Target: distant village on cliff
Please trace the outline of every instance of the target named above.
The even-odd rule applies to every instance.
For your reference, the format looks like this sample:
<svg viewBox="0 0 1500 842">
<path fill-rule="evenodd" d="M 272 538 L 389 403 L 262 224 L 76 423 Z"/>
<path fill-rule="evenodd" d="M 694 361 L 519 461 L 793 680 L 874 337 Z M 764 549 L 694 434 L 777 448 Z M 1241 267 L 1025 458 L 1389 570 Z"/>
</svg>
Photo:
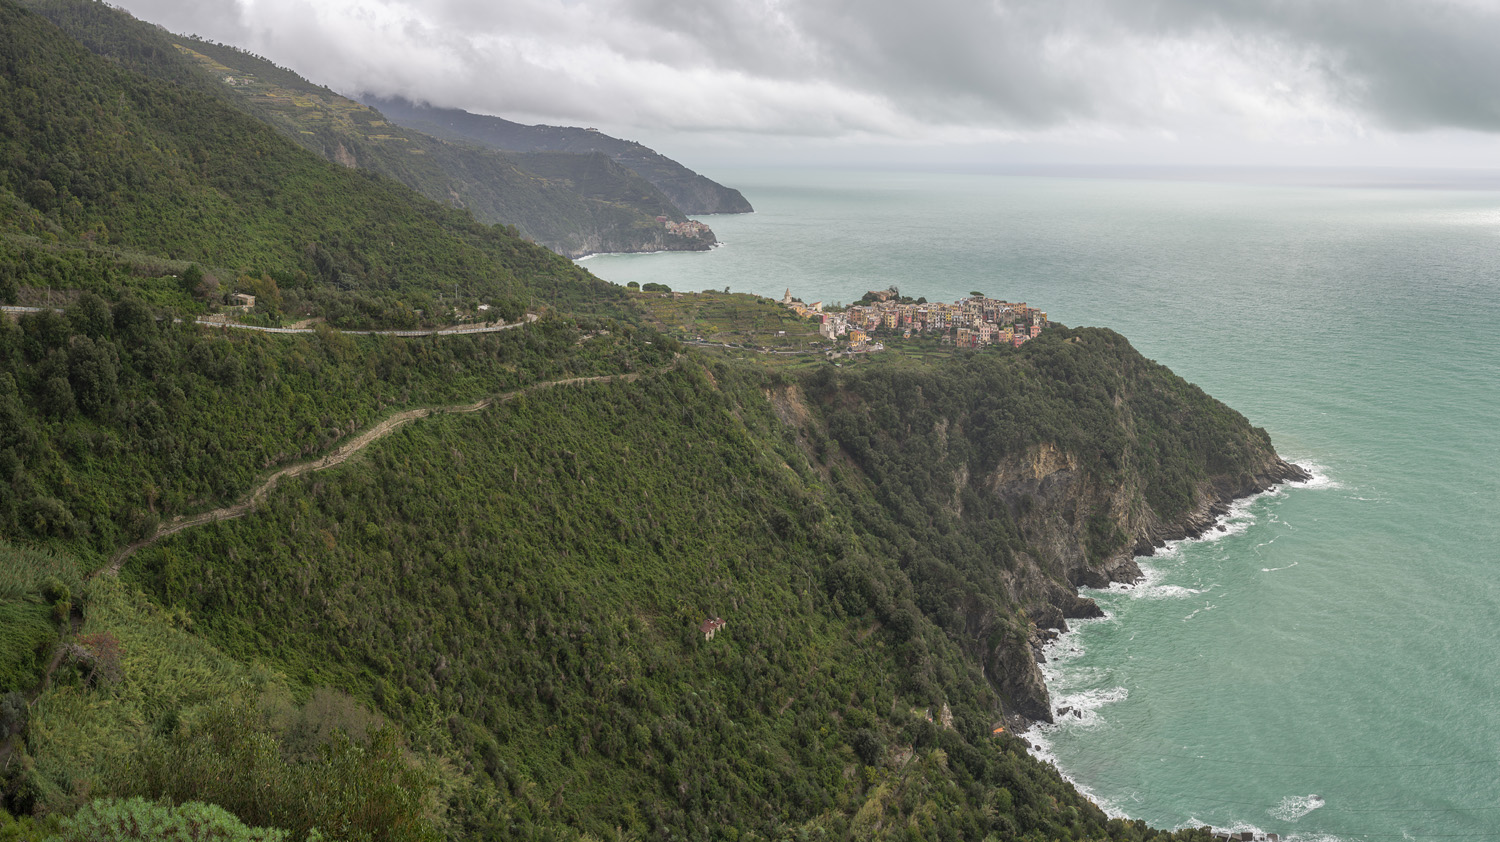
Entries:
<svg viewBox="0 0 1500 842">
<path fill-rule="evenodd" d="M 901 297 L 898 290 L 894 288 L 867 292 L 860 301 L 841 310 L 824 310 L 823 302 L 807 304 L 793 297 L 788 287 L 781 303 L 803 317 L 819 321 L 821 335 L 830 341 L 847 338 L 851 350 L 878 350 L 880 345 L 871 338 L 881 332 L 909 338 L 914 334 L 937 334 L 943 342 L 970 349 L 1002 344 L 1018 347 L 1037 335 L 1049 324 L 1046 312 L 1030 307 L 1026 304 L 995 299 L 976 293 L 952 303 L 933 303 Z"/>
</svg>

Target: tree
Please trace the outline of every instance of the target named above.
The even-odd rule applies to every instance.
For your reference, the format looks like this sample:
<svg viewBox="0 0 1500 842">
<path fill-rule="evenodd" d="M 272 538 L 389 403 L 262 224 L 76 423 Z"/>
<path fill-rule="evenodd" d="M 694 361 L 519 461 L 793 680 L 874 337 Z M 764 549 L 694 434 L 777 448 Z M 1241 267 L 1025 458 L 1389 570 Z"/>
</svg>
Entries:
<svg viewBox="0 0 1500 842">
<path fill-rule="evenodd" d="M 884 754 L 885 746 L 877 735 L 868 728 L 860 728 L 853 736 L 850 741 L 851 747 L 864 765 L 869 766 L 876 766 Z"/>
<path fill-rule="evenodd" d="M 12 262 L 0 263 L 0 301 L 9 304 L 13 304 L 19 291 L 18 277 L 19 273 L 18 267 Z"/>
<path fill-rule="evenodd" d="M 192 264 L 179 276 L 179 280 L 182 290 L 190 295 L 196 294 L 199 283 L 203 280 L 203 273 L 200 267 L 196 264 Z"/>
<path fill-rule="evenodd" d="M 284 302 L 277 282 L 267 274 L 262 274 L 258 277 L 241 277 L 239 281 L 241 286 L 247 286 L 256 299 L 258 309 L 280 311 Z"/>
<path fill-rule="evenodd" d="M 67 378 L 59 374 L 48 378 L 42 385 L 40 400 L 40 405 L 48 414 L 58 418 L 66 418 L 74 413 L 76 405 L 72 389 Z"/>
<path fill-rule="evenodd" d="M 71 339 L 68 357 L 68 381 L 79 408 L 87 414 L 96 417 L 113 407 L 118 397 L 118 367 L 113 344 L 106 341 L 96 343 L 84 334 Z"/>
<path fill-rule="evenodd" d="M 84 292 L 66 312 L 73 331 L 97 339 L 111 331 L 113 317 L 108 305 L 102 298 L 91 292 Z"/>
</svg>

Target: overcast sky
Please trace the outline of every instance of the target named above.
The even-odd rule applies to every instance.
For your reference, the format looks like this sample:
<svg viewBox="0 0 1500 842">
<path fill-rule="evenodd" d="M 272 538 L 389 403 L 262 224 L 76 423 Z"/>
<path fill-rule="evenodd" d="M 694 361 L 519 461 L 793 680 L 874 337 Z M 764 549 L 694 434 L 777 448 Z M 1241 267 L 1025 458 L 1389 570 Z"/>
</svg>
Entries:
<svg viewBox="0 0 1500 842">
<path fill-rule="evenodd" d="M 342 92 L 393 95 L 530 122 L 590 126 L 644 142 L 680 159 L 692 154 L 723 163 L 781 160 L 945 160 L 971 162 L 1209 163 L 1500 166 L 1500 0 L 773 0 L 119 0 L 135 15 L 174 30 L 242 46 Z"/>
</svg>

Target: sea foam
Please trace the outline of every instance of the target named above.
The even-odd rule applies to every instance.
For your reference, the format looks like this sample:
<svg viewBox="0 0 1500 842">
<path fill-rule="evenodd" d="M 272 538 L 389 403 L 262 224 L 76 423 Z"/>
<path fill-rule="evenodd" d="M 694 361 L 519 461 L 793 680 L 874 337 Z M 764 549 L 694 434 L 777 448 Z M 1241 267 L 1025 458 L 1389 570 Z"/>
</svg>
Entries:
<svg viewBox="0 0 1500 842">
<path fill-rule="evenodd" d="M 1335 480 L 1327 473 L 1328 469 L 1326 466 L 1312 462 L 1294 462 L 1294 464 L 1310 474 L 1309 478 L 1305 480 L 1288 482 L 1287 485 L 1297 488 L 1315 489 L 1328 488 L 1343 488 L 1342 484 Z"/>
<path fill-rule="evenodd" d="M 1315 810 L 1324 806 L 1324 800 L 1318 796 L 1313 794 L 1305 796 L 1288 796 L 1283 799 L 1280 804 L 1270 810 L 1268 814 L 1277 819 L 1288 822 L 1295 822 Z"/>
<path fill-rule="evenodd" d="M 1109 725 L 1101 710 L 1129 696 L 1128 688 L 1121 686 L 1097 687 L 1109 679 L 1110 669 L 1072 665 L 1085 653 L 1081 634 L 1095 624 L 1119 622 L 1106 606 L 1103 617 L 1071 621 L 1069 630 L 1044 645 L 1043 678 L 1056 695 L 1052 698 L 1053 711 L 1069 710 L 1054 723 L 1039 725 L 1027 734 L 1033 756 L 1056 767 L 1061 775 L 1111 817 L 1129 818 L 1127 807 L 1087 788 L 1058 764 L 1052 737 L 1064 729 L 1095 729 Z M 1307 480 L 1280 484 L 1263 492 L 1234 501 L 1209 529 L 1198 536 L 1167 542 L 1150 557 L 1137 557 L 1142 575 L 1135 583 L 1113 583 L 1102 589 L 1081 589 L 1080 593 L 1116 594 L 1144 600 L 1184 599 L 1206 593 L 1218 586 L 1194 588 L 1162 583 L 1183 559 L 1183 549 L 1191 544 L 1215 542 L 1245 532 L 1259 519 L 1254 509 L 1259 498 L 1281 496 L 1288 487 L 1314 489 L 1342 487 L 1328 475 L 1326 467 L 1313 463 L 1296 463 L 1311 475 Z M 1270 812 L 1273 817 L 1293 822 L 1324 805 L 1316 796 L 1289 796 Z M 1337 842 L 1336 837 L 1319 834 L 1289 837 L 1287 842 Z M 1248 831 L 1263 837 L 1263 829 L 1241 821 L 1224 830 L 1236 832 Z M 1198 607 L 1182 619 L 1186 621 L 1217 606 L 1210 604 Z M 1264 573 L 1296 567 L 1295 562 L 1282 568 L 1261 568 Z M 1081 685 L 1096 685 L 1090 689 L 1070 690 Z M 1191 821 L 1183 826 L 1201 826 L 1203 822 Z"/>
</svg>

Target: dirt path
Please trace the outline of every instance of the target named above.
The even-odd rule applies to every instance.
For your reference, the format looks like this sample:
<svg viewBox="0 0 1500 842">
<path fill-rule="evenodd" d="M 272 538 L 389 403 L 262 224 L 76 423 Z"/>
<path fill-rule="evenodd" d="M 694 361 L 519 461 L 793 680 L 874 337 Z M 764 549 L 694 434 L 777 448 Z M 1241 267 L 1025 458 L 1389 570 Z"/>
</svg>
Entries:
<svg viewBox="0 0 1500 842">
<path fill-rule="evenodd" d="M 68 634 L 61 637 L 54 647 L 53 654 L 40 682 L 37 686 L 24 695 L 28 707 L 47 690 L 53 676 L 67 653 L 68 640 L 76 638 L 82 626 L 83 618 L 76 604 L 68 617 L 69 629 Z M 0 772 L 8 772 L 16 741 L 25 733 L 23 728 L 0 735 Z"/>
<path fill-rule="evenodd" d="M 354 438 L 344 442 L 322 457 L 294 464 L 273 473 L 241 500 L 229 506 L 190 516 L 179 516 L 157 528 L 152 535 L 128 545 L 113 556 L 106 565 L 93 573 L 90 577 L 107 571 L 109 575 L 117 575 L 126 559 L 137 550 L 183 530 L 209 523 L 243 516 L 262 502 L 283 478 L 290 478 L 338 466 L 355 454 L 409 422 L 435 414 L 478 412 L 498 403 L 503 403 L 528 392 L 560 386 L 605 381 L 633 382 L 640 377 L 639 373 L 574 378 L 538 383 L 469 404 L 418 408 L 395 413 L 378 422 Z"/>
<path fill-rule="evenodd" d="M 320 458 L 301 462 L 276 471 L 237 503 L 197 515 L 180 516 L 158 527 L 151 536 L 133 543 L 117 552 L 106 565 L 89 574 L 88 579 L 105 572 L 117 576 L 126 559 L 137 550 L 183 530 L 208 523 L 240 517 L 259 505 L 282 479 L 327 469 L 341 464 L 355 454 L 413 420 L 441 413 L 473 413 L 533 391 L 568 385 L 609 381 L 632 382 L 639 379 L 640 373 L 572 378 L 538 383 L 468 404 L 418 408 L 399 412 L 385 418 Z M 76 610 L 69 618 L 70 633 L 58 641 L 40 683 L 27 694 L 28 705 L 44 692 L 65 657 L 69 640 L 76 637 L 82 626 L 83 618 Z M 13 757 L 15 744 L 22 732 L 0 734 L 0 771 L 7 769 Z"/>
</svg>

